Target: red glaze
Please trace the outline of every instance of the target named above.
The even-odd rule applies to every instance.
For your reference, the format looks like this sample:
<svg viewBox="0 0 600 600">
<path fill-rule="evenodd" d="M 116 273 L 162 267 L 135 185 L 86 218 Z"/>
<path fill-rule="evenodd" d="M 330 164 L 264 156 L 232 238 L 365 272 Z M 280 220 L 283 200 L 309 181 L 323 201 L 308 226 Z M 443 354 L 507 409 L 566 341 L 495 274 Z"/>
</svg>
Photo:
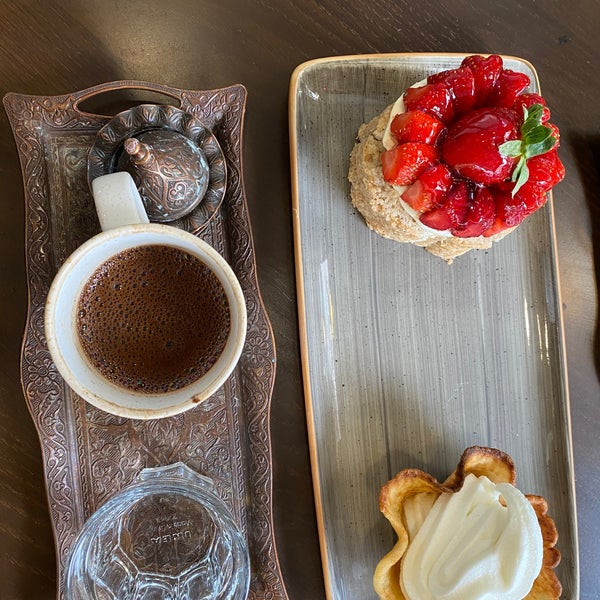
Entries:
<svg viewBox="0 0 600 600">
<path fill-rule="evenodd" d="M 383 152 L 381 156 L 383 173 L 384 179 L 389 183 L 397 185 L 407 185 L 411 184 L 431 165 L 437 160 L 437 152 L 434 147 L 426 144 L 413 142 L 408 142 L 397 146 L 388 151 Z"/>
<path fill-rule="evenodd" d="M 462 176 L 468 178 L 477 183 L 487 185 L 504 181 L 509 177 L 516 162 L 514 158 L 501 155 L 498 149 L 499 145 L 506 141 L 519 139 L 518 119 L 515 112 L 509 109 L 500 109 L 492 107 L 486 107 L 474 110 L 457 121 L 450 127 L 441 147 L 442 158 L 450 168 L 454 170 Z"/>
<path fill-rule="evenodd" d="M 428 83 L 442 83 L 447 87 L 451 94 L 453 102 L 454 114 L 455 118 L 468 112 L 474 108 L 475 102 L 475 79 L 473 73 L 470 68 L 462 67 L 460 68 L 445 71 L 432 75 L 428 77 Z"/>
<path fill-rule="evenodd" d="M 417 212 L 422 223 L 434 229 L 451 232 L 456 237 L 492 236 L 516 225 L 546 202 L 546 192 L 564 178 L 565 170 L 556 152 L 560 137 L 558 128 L 549 122 L 550 112 L 540 94 L 524 92 L 530 82 L 526 75 L 503 67 L 502 58 L 497 55 L 484 56 L 474 55 L 465 58 L 459 67 L 428 76 L 426 85 L 406 90 L 404 97 L 407 112 L 394 118 L 390 130 L 400 145 L 381 154 L 384 176 L 389 183 L 409 186 L 402 194 L 402 199 Z M 520 140 L 525 108 L 529 109 L 536 104 L 544 106 L 541 120 L 557 140 L 554 148 L 544 154 L 527 159 L 528 180 L 514 193 L 516 184 L 510 181 L 518 158 L 503 156 L 498 147 L 506 141 Z M 529 147 L 522 146 L 521 153 Z"/>
<path fill-rule="evenodd" d="M 502 69 L 495 84 L 486 100 L 486 106 L 503 107 L 509 108 L 513 106 L 517 97 L 530 83 L 529 77 L 525 74 L 507 69 Z"/>
<path fill-rule="evenodd" d="M 415 110 L 397 114 L 392 121 L 390 127 L 391 133 L 399 144 L 407 142 L 420 142 L 428 144 L 433 144 L 444 127 L 443 123 L 436 117 L 419 110 Z"/>
<path fill-rule="evenodd" d="M 544 107 L 542 114 L 541 122 L 546 123 L 550 118 L 550 112 L 543 97 L 535 93 L 524 93 L 517 97 L 512 107 L 522 119 L 524 114 L 523 109 L 524 107 L 530 109 L 532 105 L 539 104 Z"/>
<path fill-rule="evenodd" d="M 430 211 L 422 214 L 420 218 L 421 222 L 427 226 L 437 230 L 451 230 L 459 228 L 465 224 L 468 208 L 469 196 L 468 187 L 465 181 L 458 181 L 453 185 L 440 206 L 434 208 Z"/>
<path fill-rule="evenodd" d="M 465 221 L 464 226 L 460 228 L 452 230 L 452 234 L 457 237 L 476 237 L 481 235 L 492 226 L 495 220 L 496 212 L 496 206 L 491 192 L 486 187 L 480 187 L 477 191 L 473 200 L 469 204 Z"/>
<path fill-rule="evenodd" d="M 460 65 L 463 67 L 467 67 L 473 72 L 475 84 L 475 107 L 483 106 L 490 92 L 494 86 L 502 69 L 503 62 L 500 56 L 496 55 L 491 55 L 485 58 L 478 55 L 473 55 L 465 58 Z"/>
<path fill-rule="evenodd" d="M 563 179 L 565 175 L 565 168 L 557 154 L 556 147 L 544 154 L 530 158 L 527 162 L 529 173 L 529 177 L 528 182 L 535 184 L 545 191 L 548 191 Z"/>
<path fill-rule="evenodd" d="M 489 188 L 493 196 L 496 207 L 496 217 L 493 224 L 483 235 L 488 237 L 509 228 L 517 226 L 528 216 L 543 205 L 546 201 L 546 194 L 540 187 L 528 182 L 513 196 L 512 191 L 514 187 L 514 183 L 510 182 L 505 182 Z"/>
<path fill-rule="evenodd" d="M 404 99 L 406 109 L 410 111 L 415 110 L 421 110 L 438 118 L 444 123 L 450 122 L 453 117 L 453 103 L 451 93 L 445 85 L 440 82 L 435 84 L 428 84 L 424 86 L 416 88 L 410 88 L 405 92 Z"/>
<path fill-rule="evenodd" d="M 436 205 L 441 203 L 452 184 L 452 177 L 450 172 L 444 164 L 438 163 L 425 171 L 400 197 L 415 210 L 420 213 L 428 211 Z"/>
</svg>

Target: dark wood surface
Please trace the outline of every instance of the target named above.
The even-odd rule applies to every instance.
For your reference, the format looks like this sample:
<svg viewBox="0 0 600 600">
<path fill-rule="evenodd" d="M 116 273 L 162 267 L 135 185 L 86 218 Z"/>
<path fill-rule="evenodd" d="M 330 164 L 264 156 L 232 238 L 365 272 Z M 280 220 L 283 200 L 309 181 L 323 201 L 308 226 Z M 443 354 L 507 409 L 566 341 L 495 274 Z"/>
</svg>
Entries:
<svg viewBox="0 0 600 600">
<path fill-rule="evenodd" d="M 275 530 L 280 561 L 290 600 L 324 598 L 308 453 L 297 328 L 288 143 L 287 101 L 290 75 L 297 65 L 312 58 L 335 55 L 389 52 L 496 52 L 523 57 L 533 62 L 562 137 L 561 155 L 568 173 L 554 194 L 569 381 L 578 507 L 582 600 L 598 599 L 600 586 L 600 526 L 598 521 L 600 478 L 600 344 L 597 331 L 600 212 L 600 110 L 599 45 L 600 5 L 596 0 L 565 1 L 404 1 L 380 0 L 300 2 L 284 0 L 61 1 L 1 1 L 0 6 L 0 94 L 10 91 L 42 95 L 60 94 L 83 89 L 104 81 L 131 79 L 151 81 L 186 89 L 208 89 L 242 82 L 248 89 L 244 144 L 244 178 L 256 250 L 259 284 L 276 336 L 278 367 L 272 406 Z M 0 113 L 0 417 L 0 599 L 52 599 L 56 592 L 55 558 L 38 440 L 19 385 L 19 354 L 27 301 L 24 261 L 23 185 L 17 154 L 5 113 Z"/>
</svg>

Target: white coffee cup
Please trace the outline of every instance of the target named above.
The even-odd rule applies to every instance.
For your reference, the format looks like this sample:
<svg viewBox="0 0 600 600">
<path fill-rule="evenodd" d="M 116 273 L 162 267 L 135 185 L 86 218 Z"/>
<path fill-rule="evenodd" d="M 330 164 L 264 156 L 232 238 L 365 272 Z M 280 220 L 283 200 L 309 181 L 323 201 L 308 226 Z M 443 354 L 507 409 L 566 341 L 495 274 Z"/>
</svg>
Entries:
<svg viewBox="0 0 600 600">
<path fill-rule="evenodd" d="M 65 261 L 52 283 L 45 306 L 45 330 L 48 347 L 57 369 L 66 382 L 77 394 L 96 407 L 119 416 L 138 419 L 149 419 L 171 416 L 192 408 L 216 392 L 223 384 L 236 366 L 244 345 L 247 325 L 246 303 L 238 280 L 225 259 L 210 245 L 191 234 L 171 226 L 149 223 L 133 179 L 126 171 L 98 177 L 92 184 L 94 200 L 103 232 L 95 236 L 82 245 Z M 179 389 L 157 394 L 133 391 L 109 381 L 93 366 L 82 347 L 77 329 L 78 304 L 83 287 L 100 266 L 115 255 L 129 249 L 149 245 L 157 245 L 175 247 L 198 258 L 216 275 L 226 295 L 230 312 L 230 330 L 224 349 L 212 367 L 201 377 Z"/>
</svg>

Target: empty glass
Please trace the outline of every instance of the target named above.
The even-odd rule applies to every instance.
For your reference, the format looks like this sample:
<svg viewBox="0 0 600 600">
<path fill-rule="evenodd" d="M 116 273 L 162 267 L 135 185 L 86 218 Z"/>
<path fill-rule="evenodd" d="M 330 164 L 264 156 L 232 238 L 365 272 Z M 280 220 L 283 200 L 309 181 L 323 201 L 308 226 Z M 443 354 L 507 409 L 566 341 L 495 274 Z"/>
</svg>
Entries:
<svg viewBox="0 0 600 600">
<path fill-rule="evenodd" d="M 143 470 L 137 480 L 107 502 L 87 520 L 73 546 L 65 568 L 65 597 L 69 600 L 241 600 L 247 597 L 250 579 L 249 557 L 245 540 L 222 500 L 217 496 L 211 480 L 194 472 L 181 462 L 168 466 Z"/>
</svg>

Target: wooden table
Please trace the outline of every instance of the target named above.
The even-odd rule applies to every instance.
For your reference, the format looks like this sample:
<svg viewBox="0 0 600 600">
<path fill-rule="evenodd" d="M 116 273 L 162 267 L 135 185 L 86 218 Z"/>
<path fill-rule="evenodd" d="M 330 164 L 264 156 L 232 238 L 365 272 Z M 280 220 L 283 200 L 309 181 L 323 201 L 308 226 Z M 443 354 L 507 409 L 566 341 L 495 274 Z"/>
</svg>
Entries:
<svg viewBox="0 0 600 600">
<path fill-rule="evenodd" d="M 308 59 L 335 55 L 396 52 L 494 52 L 524 57 L 536 66 L 544 94 L 562 134 L 561 155 L 568 173 L 554 195 L 570 393 L 578 509 L 582 599 L 597 599 L 600 586 L 600 529 L 598 522 L 600 475 L 600 341 L 596 331 L 600 221 L 600 140 L 598 100 L 600 96 L 598 27 L 600 6 L 595 0 L 582 0 L 575 5 L 552 0 L 543 3 L 523 0 L 429 1 L 376 0 L 297 2 L 287 0 L 109 1 L 97 2 L 69 1 L 1 0 L 0 5 L 0 90 L 49 96 L 83 89 L 104 81 L 130 79 L 158 82 L 184 89 L 209 89 L 242 82 L 248 90 L 244 148 L 244 177 L 253 230 L 260 287 L 275 333 L 279 361 L 272 406 L 275 529 L 279 557 L 290 600 L 325 598 L 312 493 L 299 354 L 294 273 L 287 115 L 288 84 L 293 68 Z M 23 186 L 17 153 L 5 113 L 0 113 L 0 170 L 2 218 L 0 222 L 0 416 L 0 599 L 54 599 L 56 591 L 55 558 L 38 440 L 19 385 L 19 354 L 27 300 L 24 265 Z"/>
</svg>

